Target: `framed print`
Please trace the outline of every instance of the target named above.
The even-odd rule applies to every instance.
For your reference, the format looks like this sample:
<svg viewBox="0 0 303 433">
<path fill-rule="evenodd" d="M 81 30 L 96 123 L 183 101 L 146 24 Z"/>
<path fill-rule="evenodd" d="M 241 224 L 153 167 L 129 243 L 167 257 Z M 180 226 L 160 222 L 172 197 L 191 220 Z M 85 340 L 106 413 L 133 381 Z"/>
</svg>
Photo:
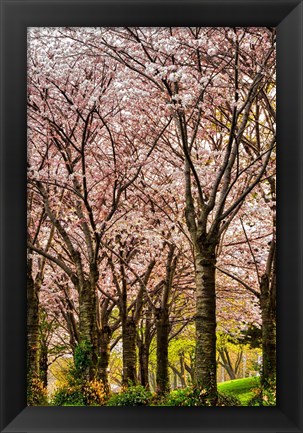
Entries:
<svg viewBox="0 0 303 433">
<path fill-rule="evenodd" d="M 1 432 L 45 431 L 160 432 L 197 431 L 302 432 L 302 150 L 302 1 L 190 1 L 179 0 L 149 1 L 21 1 L 1 0 L 1 387 Z"/>
</svg>

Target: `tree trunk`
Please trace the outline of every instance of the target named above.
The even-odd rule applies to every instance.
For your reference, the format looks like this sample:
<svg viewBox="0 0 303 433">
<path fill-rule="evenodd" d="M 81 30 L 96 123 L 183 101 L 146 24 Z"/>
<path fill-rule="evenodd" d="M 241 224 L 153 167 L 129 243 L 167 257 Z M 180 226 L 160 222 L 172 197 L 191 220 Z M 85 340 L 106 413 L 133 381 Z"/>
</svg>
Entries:
<svg viewBox="0 0 303 433">
<path fill-rule="evenodd" d="M 229 376 L 230 380 L 232 380 L 236 379 L 236 376 L 232 368 L 229 364 L 224 362 L 220 362 L 220 364 L 227 372 Z"/>
<path fill-rule="evenodd" d="M 137 341 L 139 357 L 139 369 L 140 381 L 141 385 L 145 387 L 146 389 L 150 389 L 149 380 L 149 358 L 150 346 L 153 338 L 152 329 L 152 324 L 151 319 L 152 313 L 149 308 L 146 312 L 146 316 L 145 320 L 141 324 L 141 332 L 138 332 L 138 337 Z"/>
<path fill-rule="evenodd" d="M 108 379 L 108 371 L 110 355 L 110 341 L 112 332 L 109 326 L 105 325 L 101 330 L 99 336 L 99 371 L 98 376 L 103 384 L 106 394 L 110 391 Z"/>
<path fill-rule="evenodd" d="M 173 376 L 173 388 L 176 389 L 177 389 L 178 385 L 178 377 L 176 373 L 174 371 Z"/>
<path fill-rule="evenodd" d="M 157 370 L 156 377 L 157 389 L 157 393 L 164 394 L 169 391 L 169 385 L 168 362 L 168 348 L 169 326 L 169 317 L 167 308 L 165 308 L 160 310 L 156 325 L 157 337 Z"/>
<path fill-rule="evenodd" d="M 261 282 L 260 287 L 261 291 L 260 302 L 262 321 L 262 350 L 263 354 L 262 371 L 262 378 L 265 385 L 269 383 L 270 381 L 275 380 L 276 372 L 276 328 L 275 309 L 271 302 L 269 278 L 266 274 L 261 277 Z"/>
<path fill-rule="evenodd" d="M 194 384 L 195 382 L 195 368 L 191 365 L 193 365 L 192 360 L 192 358 L 189 366 L 185 361 L 184 365 L 186 370 L 190 375 L 190 380 L 191 384 Z"/>
<path fill-rule="evenodd" d="M 79 291 L 79 313 L 80 344 L 83 344 L 82 348 L 85 352 L 85 356 L 86 360 L 82 370 L 83 380 L 91 380 L 96 377 L 98 368 L 98 352 L 96 320 L 96 295 L 95 286 L 86 280 Z"/>
<path fill-rule="evenodd" d="M 39 291 L 33 280 L 30 267 L 28 267 L 27 276 L 27 371 L 29 380 L 39 377 Z"/>
<path fill-rule="evenodd" d="M 210 400 L 211 404 L 215 405 L 217 400 L 216 355 L 216 304 L 215 281 L 215 260 L 214 246 L 204 251 L 195 251 L 195 261 L 196 271 L 195 275 L 196 285 L 196 376 L 196 382 L 197 386 L 205 389 Z"/>
<path fill-rule="evenodd" d="M 221 362 L 220 363 L 222 367 L 226 370 L 230 378 L 230 380 L 232 380 L 236 379 L 237 372 L 235 367 L 235 370 L 232 365 L 228 351 L 226 348 L 218 348 L 218 351 L 221 358 Z"/>
<path fill-rule="evenodd" d="M 42 382 L 44 387 L 47 388 L 48 384 L 48 350 L 47 345 L 43 344 L 41 345 L 40 346 L 40 355 L 39 364 L 40 374 L 40 378 Z"/>
<path fill-rule="evenodd" d="M 185 368 L 184 353 L 181 353 L 179 356 L 180 366 L 180 371 L 181 385 L 184 389 L 186 386 L 186 372 Z"/>
<path fill-rule="evenodd" d="M 137 361 L 136 348 L 136 330 L 136 323 L 130 316 L 123 321 L 122 326 L 123 355 L 123 385 L 126 386 L 132 385 L 137 383 L 137 379 L 136 366 Z"/>
<path fill-rule="evenodd" d="M 154 371 L 149 370 L 149 382 L 153 391 L 157 390 L 156 389 L 156 380 Z"/>
<path fill-rule="evenodd" d="M 144 342 L 142 341 L 138 341 L 139 357 L 139 367 L 140 381 L 141 385 L 148 389 L 149 389 L 149 349 L 148 345 Z"/>
<path fill-rule="evenodd" d="M 242 365 L 242 377 L 245 378 L 246 376 L 246 353 L 243 355 L 242 362 L 243 360 Z"/>
</svg>

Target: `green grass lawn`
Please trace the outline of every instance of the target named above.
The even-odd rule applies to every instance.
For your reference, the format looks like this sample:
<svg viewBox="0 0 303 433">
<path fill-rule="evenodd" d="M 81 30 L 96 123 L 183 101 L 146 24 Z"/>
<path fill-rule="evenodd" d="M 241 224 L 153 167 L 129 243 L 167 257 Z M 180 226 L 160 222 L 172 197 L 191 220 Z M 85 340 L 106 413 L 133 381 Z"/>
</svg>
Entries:
<svg viewBox="0 0 303 433">
<path fill-rule="evenodd" d="M 258 387 L 259 383 L 259 377 L 249 377 L 251 378 L 238 379 L 230 381 L 223 382 L 218 384 L 218 388 L 219 392 L 231 393 L 237 396 L 243 405 L 247 405 L 248 403 L 254 395 L 253 390 Z"/>
</svg>

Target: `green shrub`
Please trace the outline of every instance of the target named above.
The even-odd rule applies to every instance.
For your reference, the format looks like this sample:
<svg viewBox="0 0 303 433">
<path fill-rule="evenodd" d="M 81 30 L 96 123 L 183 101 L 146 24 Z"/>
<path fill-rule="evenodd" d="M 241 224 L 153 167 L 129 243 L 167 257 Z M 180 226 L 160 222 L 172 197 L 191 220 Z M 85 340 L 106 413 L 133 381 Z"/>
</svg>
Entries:
<svg viewBox="0 0 303 433">
<path fill-rule="evenodd" d="M 95 379 L 94 380 L 88 381 L 83 384 L 67 384 L 60 387 L 56 390 L 53 396 L 52 401 L 52 405 L 57 406 L 64 406 L 68 405 L 77 406 L 104 406 L 108 398 L 105 392 L 103 383 Z"/>
<path fill-rule="evenodd" d="M 91 344 L 87 341 L 82 341 L 76 346 L 75 350 L 74 359 L 74 375 L 79 376 L 83 375 L 87 368 L 91 367 L 91 359 L 90 355 L 92 351 L 92 349 Z"/>
<path fill-rule="evenodd" d="M 255 393 L 254 397 L 248 402 L 248 406 L 276 406 L 276 383 L 274 380 L 271 384 L 267 384 L 267 386 L 260 387 L 256 389 L 255 388 L 254 394 Z"/>
<path fill-rule="evenodd" d="M 231 393 L 227 393 L 219 392 L 218 395 L 218 401 L 217 406 L 242 406 L 240 399 L 235 395 Z"/>
<path fill-rule="evenodd" d="M 207 396 L 207 392 L 198 388 L 193 388 L 189 387 L 187 388 L 175 390 L 168 394 L 166 398 L 161 401 L 160 406 L 209 406 L 211 405 Z M 231 394 L 223 393 L 218 393 L 218 399 L 217 406 L 241 406 L 240 400 L 235 396 Z"/>
<path fill-rule="evenodd" d="M 109 406 L 147 406 L 151 403 L 152 396 L 151 392 L 142 386 L 140 384 L 136 386 L 131 386 L 122 391 L 121 393 L 115 394 L 110 398 L 107 404 Z"/>
<path fill-rule="evenodd" d="M 48 405 L 47 395 L 47 391 L 42 382 L 39 378 L 30 378 L 32 379 L 28 379 L 27 388 L 27 404 L 30 406 L 44 406 Z"/>
<path fill-rule="evenodd" d="M 164 406 L 201 406 L 200 390 L 193 388 L 181 388 L 183 389 L 179 389 L 171 391 L 162 402 L 161 405 Z"/>
<path fill-rule="evenodd" d="M 52 398 L 51 404 L 54 406 L 64 406 L 68 405 L 81 406 L 85 406 L 85 402 L 82 389 L 81 386 L 77 385 L 74 386 L 66 385 L 58 388 L 55 392 Z"/>
<path fill-rule="evenodd" d="M 55 406 L 101 406 L 105 404 L 108 398 L 102 382 L 96 379 L 88 381 L 85 378 L 87 374 L 87 370 L 91 364 L 91 359 L 90 355 L 91 351 L 91 346 L 89 342 L 83 341 L 76 346 L 73 364 L 67 369 L 64 383 L 58 387 L 53 396 L 51 403 Z"/>
</svg>

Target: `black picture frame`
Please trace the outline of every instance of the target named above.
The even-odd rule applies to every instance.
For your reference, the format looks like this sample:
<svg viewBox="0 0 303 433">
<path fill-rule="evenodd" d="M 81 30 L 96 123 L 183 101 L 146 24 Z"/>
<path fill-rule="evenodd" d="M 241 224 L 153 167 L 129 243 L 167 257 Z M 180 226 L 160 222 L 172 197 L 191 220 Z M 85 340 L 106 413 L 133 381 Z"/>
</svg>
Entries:
<svg viewBox="0 0 303 433">
<path fill-rule="evenodd" d="M 303 6 L 301 0 L 123 0 L 100 1 L 71 0 L 59 1 L 1 0 L 1 205 L 1 295 L 0 302 L 1 314 L 0 381 L 1 389 L 0 426 L 3 433 L 26 432 L 111 432 L 115 433 L 146 432 L 154 433 L 183 432 L 269 432 L 302 433 L 302 313 L 302 148 L 302 52 Z M 278 207 L 277 211 L 278 239 L 278 306 L 277 407 L 175 408 L 155 407 L 129 408 L 107 407 L 26 407 L 26 268 L 26 38 L 27 26 L 110 26 L 152 26 L 277 26 L 277 64 L 278 97 L 277 108 L 278 159 Z"/>
</svg>

